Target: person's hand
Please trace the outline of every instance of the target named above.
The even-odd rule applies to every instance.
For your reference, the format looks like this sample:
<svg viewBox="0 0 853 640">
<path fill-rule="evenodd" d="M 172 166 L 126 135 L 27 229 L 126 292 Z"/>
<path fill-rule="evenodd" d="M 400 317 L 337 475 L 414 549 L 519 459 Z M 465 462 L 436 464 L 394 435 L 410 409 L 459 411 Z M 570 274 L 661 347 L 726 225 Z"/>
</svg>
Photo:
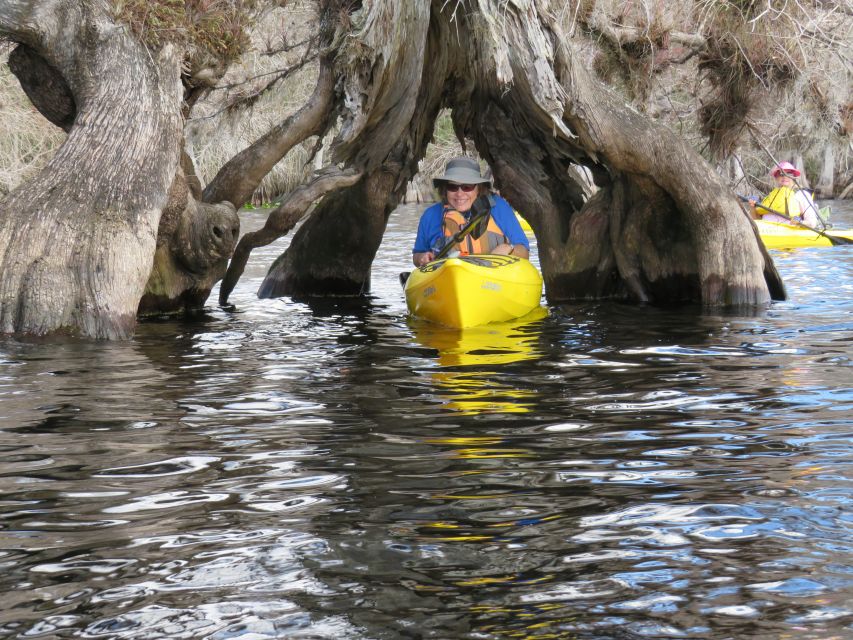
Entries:
<svg viewBox="0 0 853 640">
<path fill-rule="evenodd" d="M 749 211 L 750 216 L 754 219 L 761 219 L 762 215 L 757 211 L 756 207 L 757 199 L 750 197 L 748 200 L 748 204 L 750 208 L 750 213 Z"/>
<path fill-rule="evenodd" d="M 506 243 L 502 243 L 493 249 L 492 253 L 498 255 L 510 255 L 513 251 L 515 247 L 511 244 Z"/>
<path fill-rule="evenodd" d="M 414 258 L 414 262 L 415 266 L 420 267 L 425 265 L 434 260 L 434 252 L 428 250 L 427 252 L 415 254 Z"/>
</svg>

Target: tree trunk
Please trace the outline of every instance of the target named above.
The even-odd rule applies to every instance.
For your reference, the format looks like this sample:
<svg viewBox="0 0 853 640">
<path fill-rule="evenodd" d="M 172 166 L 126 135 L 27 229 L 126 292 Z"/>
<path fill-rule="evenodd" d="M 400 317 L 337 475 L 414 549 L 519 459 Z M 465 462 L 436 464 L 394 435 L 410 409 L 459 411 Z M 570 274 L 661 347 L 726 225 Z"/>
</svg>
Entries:
<svg viewBox="0 0 853 640">
<path fill-rule="evenodd" d="M 159 315 L 178 312 L 192 314 L 203 307 L 213 287 L 223 276 L 239 236 L 239 218 L 233 205 L 228 200 L 213 205 L 199 201 L 199 184 L 185 175 L 192 162 L 183 154 L 183 160 L 169 193 L 168 203 L 160 219 L 153 267 L 137 310 L 137 316 Z"/>
<path fill-rule="evenodd" d="M 332 145 L 334 159 L 364 173 L 361 181 L 343 191 L 327 196 L 298 230 L 286 252 L 271 267 L 259 291 L 260 297 L 333 295 L 363 295 L 369 291 L 371 263 L 379 246 L 390 214 L 401 200 L 431 137 L 435 120 L 440 110 L 449 51 L 441 48 L 443 41 L 430 31 L 430 4 L 428 0 L 412 0 L 402 3 L 392 0 L 381 0 L 371 3 L 365 2 L 353 21 L 351 32 L 337 51 L 337 73 L 344 87 L 342 128 Z"/>
<path fill-rule="evenodd" d="M 0 34 L 14 41 L 23 42 L 65 81 L 77 111 L 65 142 L 40 174 L 8 196 L 0 205 L 0 331 L 39 334 L 63 331 L 101 338 L 127 337 L 133 331 L 138 304 L 151 270 L 160 215 L 177 168 L 181 96 L 179 52 L 169 45 L 154 55 L 133 39 L 127 30 L 114 24 L 99 2 L 63 0 L 24 1 L 0 6 Z"/>
<path fill-rule="evenodd" d="M 664 127 L 626 107 L 621 100 L 591 78 L 556 22 L 530 5 L 525 8 L 508 6 L 489 0 L 479 0 L 480 14 L 469 13 L 468 32 L 459 41 L 476 44 L 479 51 L 467 48 L 469 65 L 475 76 L 469 91 L 453 93 L 454 119 L 459 130 L 474 137 L 479 151 L 490 163 L 503 193 L 522 211 L 535 229 L 548 299 L 554 301 L 624 295 L 641 302 L 700 302 L 707 305 L 762 304 L 785 294 L 780 279 L 749 218 L 717 173 L 682 139 Z M 589 167 L 603 193 L 584 204 L 583 188 L 568 173 L 573 163 Z"/>
<path fill-rule="evenodd" d="M 816 196 L 823 198 L 833 198 L 835 191 L 834 177 L 835 173 L 835 158 L 836 156 L 835 147 L 830 140 L 825 143 L 821 171 L 816 182 L 815 192 Z"/>
<path fill-rule="evenodd" d="M 287 197 L 275 210 L 270 213 L 263 227 L 256 231 L 245 234 L 239 241 L 220 288 L 219 301 L 221 305 L 227 304 L 230 294 L 244 270 L 251 252 L 255 248 L 267 245 L 288 233 L 301 219 L 311 204 L 325 194 L 345 186 L 351 186 L 361 179 L 362 175 L 351 170 L 343 171 L 329 169 L 317 173 L 314 179 L 291 192 Z M 273 291 L 286 287 L 283 283 L 274 280 L 276 276 L 272 275 L 264 286 Z M 339 252 L 342 247 L 333 247 L 332 251 Z M 271 297 L 269 294 L 261 297 Z"/>
<path fill-rule="evenodd" d="M 396 204 L 388 201 L 398 177 L 379 170 L 348 188 L 327 196 L 296 233 L 287 251 L 274 262 L 259 289 L 258 297 L 271 298 L 287 295 L 297 297 L 314 295 L 317 291 L 326 296 L 354 296 L 366 294 L 370 289 L 370 267 L 377 251 L 390 213 Z"/>
</svg>

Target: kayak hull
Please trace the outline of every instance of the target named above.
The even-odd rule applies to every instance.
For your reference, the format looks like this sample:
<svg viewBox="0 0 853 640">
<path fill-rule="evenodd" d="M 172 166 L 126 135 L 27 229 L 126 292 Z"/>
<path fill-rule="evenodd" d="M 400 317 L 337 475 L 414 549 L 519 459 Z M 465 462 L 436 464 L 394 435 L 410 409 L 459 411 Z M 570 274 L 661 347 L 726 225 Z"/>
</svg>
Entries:
<svg viewBox="0 0 853 640">
<path fill-rule="evenodd" d="M 768 249 L 790 249 L 808 247 L 826 247 L 833 246 L 832 242 L 824 236 L 815 232 L 798 226 L 761 220 L 757 220 L 756 224 L 761 238 Z M 823 232 L 827 235 L 853 241 L 853 229 L 830 229 Z"/>
<path fill-rule="evenodd" d="M 477 255 L 445 259 L 432 262 L 411 272 L 405 287 L 407 306 L 412 315 L 451 327 L 461 328 L 511 320 L 525 315 L 540 305 L 542 290 L 542 278 L 538 271 L 528 260 L 512 256 L 488 255 Z"/>
</svg>

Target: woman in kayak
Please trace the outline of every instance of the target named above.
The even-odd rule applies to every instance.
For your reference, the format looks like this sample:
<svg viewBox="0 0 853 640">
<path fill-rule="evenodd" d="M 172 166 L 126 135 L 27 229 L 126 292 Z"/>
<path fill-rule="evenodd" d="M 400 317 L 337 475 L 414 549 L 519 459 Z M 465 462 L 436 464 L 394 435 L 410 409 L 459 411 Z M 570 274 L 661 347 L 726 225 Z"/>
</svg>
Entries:
<svg viewBox="0 0 853 640">
<path fill-rule="evenodd" d="M 529 255 L 529 242 L 520 225 L 511 206 L 501 197 L 491 192 L 489 179 L 482 176 L 478 162 L 469 157 L 459 157 L 448 161 L 443 175 L 434 179 L 433 183 L 441 197 L 441 201 L 427 208 L 421 216 L 413 251 L 413 264 L 419 268 L 431 261 L 451 238 L 475 217 L 479 217 L 480 209 L 488 209 L 488 214 L 479 219 L 475 228 L 459 242 L 457 248 L 460 253 L 512 255 L 527 259 Z"/>
<path fill-rule="evenodd" d="M 756 199 L 749 200 L 753 218 L 773 222 L 790 223 L 791 221 L 800 222 L 812 227 L 817 226 L 819 222 L 817 207 L 808 192 L 798 188 L 795 178 L 800 176 L 801 172 L 788 162 L 782 162 L 774 166 L 771 175 L 775 178 L 776 186 L 762 201 L 761 205 L 770 209 L 786 214 L 788 219 L 756 207 Z"/>
</svg>

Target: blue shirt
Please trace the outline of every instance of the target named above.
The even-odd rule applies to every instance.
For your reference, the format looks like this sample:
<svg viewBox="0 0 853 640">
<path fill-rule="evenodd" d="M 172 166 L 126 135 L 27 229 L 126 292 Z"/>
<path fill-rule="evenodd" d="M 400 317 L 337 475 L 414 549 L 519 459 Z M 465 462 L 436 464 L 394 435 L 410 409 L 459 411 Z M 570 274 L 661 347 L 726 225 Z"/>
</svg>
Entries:
<svg viewBox="0 0 853 640">
<path fill-rule="evenodd" d="M 444 235 L 442 227 L 444 215 L 444 204 L 436 203 L 425 210 L 420 219 L 416 239 L 412 253 L 422 253 L 440 250 L 444 243 Z M 508 239 L 511 244 L 523 246 L 529 250 L 529 242 L 512 208 L 507 201 L 494 194 L 495 205 L 491 209 L 491 217 Z"/>
</svg>

